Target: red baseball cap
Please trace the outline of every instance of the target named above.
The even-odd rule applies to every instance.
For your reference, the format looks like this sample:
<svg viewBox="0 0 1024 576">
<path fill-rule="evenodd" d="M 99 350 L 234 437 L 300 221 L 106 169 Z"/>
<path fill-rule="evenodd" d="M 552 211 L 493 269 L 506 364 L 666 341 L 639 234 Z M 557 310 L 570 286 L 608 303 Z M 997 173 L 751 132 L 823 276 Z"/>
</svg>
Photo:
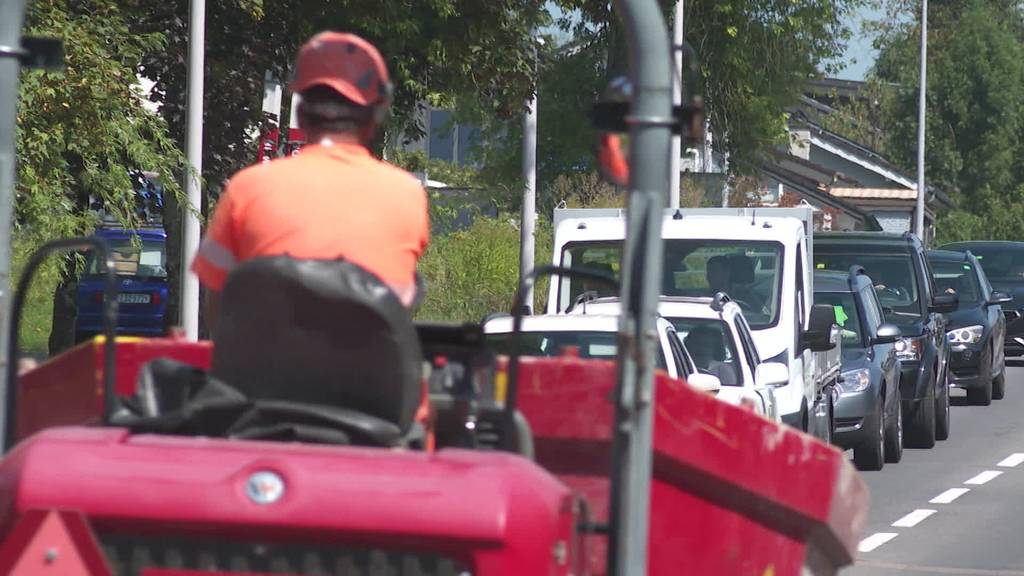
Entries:
<svg viewBox="0 0 1024 576">
<path fill-rule="evenodd" d="M 314 86 L 321 85 L 329 87 L 361 107 L 378 104 L 389 97 L 390 83 L 385 62 L 378 50 L 371 43 L 353 34 L 327 31 L 319 33 L 302 46 L 297 57 L 294 80 L 291 86 L 291 92 L 300 93 Z"/>
</svg>

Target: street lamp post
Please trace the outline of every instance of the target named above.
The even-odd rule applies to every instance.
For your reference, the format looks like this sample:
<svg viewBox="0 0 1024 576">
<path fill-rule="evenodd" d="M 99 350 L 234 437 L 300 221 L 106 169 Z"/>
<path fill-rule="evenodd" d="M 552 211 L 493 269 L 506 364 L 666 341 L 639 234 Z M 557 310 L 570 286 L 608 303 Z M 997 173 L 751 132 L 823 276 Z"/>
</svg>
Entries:
<svg viewBox="0 0 1024 576">
<path fill-rule="evenodd" d="M 521 210 L 520 267 L 520 280 L 524 278 L 534 269 L 535 249 L 536 202 L 536 153 L 537 131 L 537 97 L 536 92 L 527 103 L 527 110 L 523 120 L 523 135 L 522 150 L 523 154 L 522 171 L 525 184 L 523 191 Z M 543 39 L 537 38 L 534 47 L 534 74 L 536 82 L 538 44 L 543 46 Z M 532 285 L 525 301 L 529 304 L 531 311 L 534 304 Z"/>
<path fill-rule="evenodd" d="M 925 147 L 926 113 L 927 56 L 927 11 L 928 5 L 927 0 L 922 0 L 921 15 L 920 62 L 918 135 L 917 154 L 917 190 L 915 216 L 915 232 L 922 242 L 926 243 L 926 238 L 924 226 L 925 197 L 926 193 L 925 174 Z"/>
<path fill-rule="evenodd" d="M 200 182 L 202 171 L 203 113 L 205 30 L 205 0 L 190 0 L 189 53 L 187 85 L 187 106 L 186 151 L 188 165 L 185 175 L 185 183 L 188 203 L 183 210 L 181 264 L 180 270 L 181 280 L 180 308 L 182 324 L 187 339 L 198 340 L 199 314 L 199 287 L 198 278 L 189 272 L 189 265 L 199 246 L 200 240 L 200 225 L 196 211 L 201 211 L 201 193 Z"/>
<path fill-rule="evenodd" d="M 685 0 L 677 0 L 675 7 L 673 34 L 673 70 L 675 78 L 673 83 L 672 100 L 673 106 L 679 106 L 682 102 L 682 47 L 684 40 L 684 12 Z M 670 164 L 669 208 L 680 208 L 680 190 L 681 138 L 681 134 L 674 134 L 671 141 Z"/>
</svg>

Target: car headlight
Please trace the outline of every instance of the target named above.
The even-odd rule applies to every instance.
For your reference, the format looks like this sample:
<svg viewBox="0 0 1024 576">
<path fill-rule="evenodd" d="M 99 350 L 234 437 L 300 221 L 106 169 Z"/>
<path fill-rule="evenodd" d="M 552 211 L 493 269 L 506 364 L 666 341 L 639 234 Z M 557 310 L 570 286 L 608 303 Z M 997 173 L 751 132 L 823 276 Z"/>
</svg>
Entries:
<svg viewBox="0 0 1024 576">
<path fill-rule="evenodd" d="M 870 371 L 865 368 L 842 372 L 840 382 L 840 387 L 843 394 L 852 393 L 857 393 L 862 392 L 870 387 L 871 382 Z"/>
<path fill-rule="evenodd" d="M 895 346 L 898 359 L 903 360 L 920 360 L 922 349 L 922 342 L 918 339 L 904 338 L 896 341 Z"/>
<path fill-rule="evenodd" d="M 947 339 L 952 344 L 975 344 L 981 340 L 983 332 L 983 326 L 979 325 L 965 327 L 954 329 L 947 331 Z"/>
</svg>

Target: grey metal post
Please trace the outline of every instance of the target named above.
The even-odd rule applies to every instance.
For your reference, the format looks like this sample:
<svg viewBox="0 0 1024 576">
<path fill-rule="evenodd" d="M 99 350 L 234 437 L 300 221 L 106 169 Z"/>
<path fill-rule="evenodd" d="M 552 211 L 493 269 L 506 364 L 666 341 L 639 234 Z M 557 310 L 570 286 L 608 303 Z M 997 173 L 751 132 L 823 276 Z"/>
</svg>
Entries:
<svg viewBox="0 0 1024 576">
<path fill-rule="evenodd" d="M 520 282 L 534 268 L 535 252 L 536 198 L 536 152 L 537 130 L 537 113 L 538 99 L 536 94 L 527 102 L 527 111 L 523 118 L 522 169 L 525 184 L 521 203 L 520 276 Z M 534 301 L 532 284 L 525 300 L 532 310 Z M 536 63 L 537 48 L 534 44 L 534 58 Z"/>
<path fill-rule="evenodd" d="M 682 101 L 682 46 L 684 39 L 684 12 L 685 0 L 677 0 L 675 7 L 673 33 L 673 71 L 674 75 L 672 101 L 674 106 L 680 105 Z M 675 133 L 671 140 L 670 165 L 669 208 L 680 208 L 680 191 L 681 135 Z"/>
<path fill-rule="evenodd" d="M 926 186 L 925 181 L 925 142 L 926 120 L 926 93 L 927 71 L 927 13 L 928 5 L 927 0 L 922 0 L 921 14 L 919 102 L 917 165 L 917 188 L 918 192 L 916 200 L 914 231 L 923 243 L 927 241 L 924 228 L 924 221 Z"/>
<path fill-rule="evenodd" d="M 17 54 L 21 48 L 21 31 L 24 20 L 26 0 L 0 0 L 0 321 L 0 382 L 0 399 L 5 398 L 7 389 L 6 370 L 8 343 L 8 327 L 10 323 L 10 291 L 11 235 L 14 198 L 15 172 L 15 139 L 20 63 Z M 7 406 L 0 406 L 0 431 L 4 430 L 6 423 L 2 419 Z"/>
<path fill-rule="evenodd" d="M 205 32 L 205 0 L 190 0 L 189 55 L 187 85 L 187 108 L 186 151 L 188 166 L 185 176 L 188 202 L 183 215 L 181 260 L 181 315 L 186 337 L 192 340 L 198 339 L 199 316 L 199 279 L 189 271 L 189 266 L 199 246 L 200 240 L 200 223 L 194 211 L 201 211 L 201 197 L 200 180 L 202 173 L 203 111 Z"/>
<path fill-rule="evenodd" d="M 631 165 L 626 230 L 622 264 L 622 296 L 624 308 L 620 321 L 618 378 L 611 478 L 610 526 L 608 556 L 610 575 L 619 576 L 646 575 L 653 437 L 654 373 L 653 347 L 656 340 L 655 327 L 662 263 L 661 226 L 667 195 L 672 116 L 671 55 L 667 26 L 656 0 L 615 0 L 614 5 L 624 26 L 630 50 L 630 68 L 634 97 L 627 122 L 630 126 L 630 153 Z"/>
</svg>

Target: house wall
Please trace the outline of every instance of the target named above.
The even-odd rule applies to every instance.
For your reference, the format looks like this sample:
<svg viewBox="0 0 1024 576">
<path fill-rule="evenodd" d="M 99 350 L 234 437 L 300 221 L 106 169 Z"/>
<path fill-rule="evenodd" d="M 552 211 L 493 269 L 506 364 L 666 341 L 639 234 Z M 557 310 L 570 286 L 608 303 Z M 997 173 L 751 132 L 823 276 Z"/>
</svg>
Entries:
<svg viewBox="0 0 1024 576">
<path fill-rule="evenodd" d="M 881 225 L 885 232 L 902 233 L 911 230 L 912 225 L 910 213 L 899 211 L 871 211 Z"/>
</svg>

